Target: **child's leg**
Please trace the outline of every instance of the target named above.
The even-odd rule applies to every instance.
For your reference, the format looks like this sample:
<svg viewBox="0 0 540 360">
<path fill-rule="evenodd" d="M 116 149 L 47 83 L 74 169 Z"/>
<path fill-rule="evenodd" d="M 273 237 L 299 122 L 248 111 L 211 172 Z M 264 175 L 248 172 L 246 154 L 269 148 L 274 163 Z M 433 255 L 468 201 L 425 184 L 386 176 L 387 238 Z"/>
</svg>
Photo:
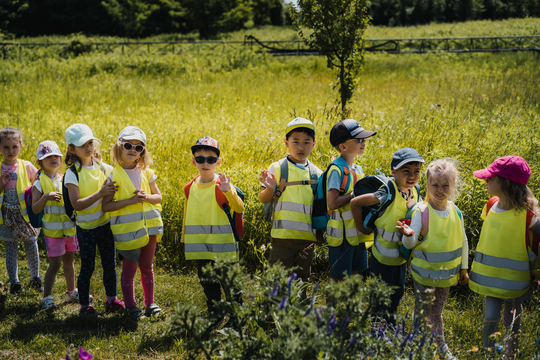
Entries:
<svg viewBox="0 0 540 360">
<path fill-rule="evenodd" d="M 503 301 L 502 299 L 486 296 L 485 299 L 485 315 L 483 327 L 483 345 L 484 349 L 493 347 L 495 342 L 494 338 L 489 336 L 495 332 L 496 332 L 500 318 L 501 304 L 502 306 Z"/>
<path fill-rule="evenodd" d="M 49 257 L 49 266 L 46 272 L 44 282 L 44 296 L 51 295 L 52 291 L 55 281 L 56 276 L 60 268 L 62 260 L 62 256 L 58 256 L 54 257 Z"/>
<path fill-rule="evenodd" d="M 134 277 L 136 273 L 137 267 L 137 262 L 131 260 L 125 257 L 123 259 L 122 271 L 120 281 L 121 283 L 121 287 L 125 304 L 128 309 L 136 307 L 136 303 L 134 291 Z"/>
<path fill-rule="evenodd" d="M 507 351 L 510 352 L 518 349 L 519 343 L 519 337 L 518 337 L 520 329 L 522 308 L 522 302 L 514 300 L 515 301 L 504 301 L 504 308 L 503 323 L 505 327 L 505 335 Z"/>
<path fill-rule="evenodd" d="M 96 243 L 100 253 L 103 270 L 103 282 L 108 299 L 112 297 L 116 297 L 117 293 L 116 284 L 117 286 L 116 261 L 116 256 L 114 244 L 114 239 L 109 224 L 107 224 L 96 228 Z"/>
<path fill-rule="evenodd" d="M 139 267 L 141 275 L 141 281 L 144 293 L 145 303 L 145 307 L 154 302 L 154 282 L 153 261 L 154 259 L 157 241 L 157 235 L 149 235 L 149 242 L 146 246 L 142 248 L 139 260 Z"/>
<path fill-rule="evenodd" d="M 395 327 L 396 321 L 395 317 L 401 298 L 403 297 L 405 289 L 406 263 L 398 266 L 391 266 L 380 263 L 375 256 L 371 256 L 371 273 L 376 276 L 380 276 L 382 281 L 391 286 L 395 286 L 394 292 L 390 295 L 391 305 L 387 307 L 379 305 L 374 309 L 374 313 L 380 313 L 385 311 L 389 311 L 389 315 L 384 315 L 381 317 Z"/>
<path fill-rule="evenodd" d="M 81 261 L 81 267 L 78 278 L 78 283 L 77 285 L 79 293 L 79 300 L 81 307 L 85 307 L 89 305 L 90 281 L 95 267 L 96 245 L 96 229 L 85 230 L 77 226 L 77 236 L 79 244 L 79 248 Z"/>
<path fill-rule="evenodd" d="M 442 313 L 444 305 L 449 293 L 449 288 L 447 287 L 443 288 L 435 287 L 434 298 L 432 303 L 431 308 L 429 319 L 429 324 L 431 327 L 431 332 L 434 333 L 436 332 L 439 335 L 434 339 L 437 345 L 445 344 L 444 331 Z"/>
<path fill-rule="evenodd" d="M 72 251 L 66 251 L 66 252 L 62 257 L 64 275 L 66 282 L 67 290 L 71 292 L 75 289 L 75 283 L 74 260 L 74 252 Z"/>
<path fill-rule="evenodd" d="M 207 298 L 207 303 L 208 315 L 215 315 L 215 307 L 214 302 L 219 302 L 221 299 L 221 284 L 212 277 L 206 276 L 204 275 L 202 270 L 206 265 L 210 264 L 214 264 L 214 262 L 210 260 L 197 260 L 197 271 L 198 277 L 204 292 Z"/>
<path fill-rule="evenodd" d="M 27 255 L 27 260 L 30 273 L 32 279 L 39 277 L 39 256 L 38 251 L 37 240 L 32 240 L 30 241 L 25 241 L 24 244 Z"/>
<path fill-rule="evenodd" d="M 422 320 L 426 323 L 430 315 L 430 297 L 427 290 L 432 288 L 428 286 L 424 286 L 413 279 L 414 291 L 415 300 L 414 309 L 414 323 L 415 327 L 419 325 Z"/>
<path fill-rule="evenodd" d="M 19 283 L 18 272 L 18 264 L 17 260 L 18 246 L 18 242 L 14 241 L 5 241 L 6 255 L 6 268 L 9 276 L 10 284 Z"/>
</svg>

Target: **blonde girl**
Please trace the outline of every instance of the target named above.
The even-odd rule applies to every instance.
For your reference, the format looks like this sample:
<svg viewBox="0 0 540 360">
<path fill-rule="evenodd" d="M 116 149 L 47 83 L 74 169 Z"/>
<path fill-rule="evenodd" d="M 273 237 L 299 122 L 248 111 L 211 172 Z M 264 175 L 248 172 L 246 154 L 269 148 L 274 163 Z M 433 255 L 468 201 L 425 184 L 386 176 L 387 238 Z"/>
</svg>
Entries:
<svg viewBox="0 0 540 360">
<path fill-rule="evenodd" d="M 111 211 L 111 226 L 117 249 L 123 257 L 123 267 L 121 277 L 121 287 L 126 305 L 132 317 L 137 318 L 142 315 L 142 311 L 136 306 L 134 290 L 134 279 L 138 264 L 141 274 L 141 281 L 144 293 L 146 316 L 158 315 L 161 311 L 158 305 L 154 303 L 154 283 L 153 262 L 157 240 L 163 233 L 163 224 L 161 218 L 161 205 L 162 197 L 156 183 L 156 175 L 148 167 L 151 163 L 150 156 L 146 147 L 146 134 L 137 127 L 129 126 L 121 131 L 117 141 L 111 150 L 111 158 L 116 165 L 109 177 L 109 182 L 114 182 L 119 186 L 116 194 L 106 196 L 103 201 L 103 211 Z"/>
<path fill-rule="evenodd" d="M 488 194 L 493 197 L 482 211 L 484 221 L 471 270 L 469 286 L 472 290 L 485 297 L 485 315 L 483 329 L 483 345 L 486 349 L 494 346 L 494 339 L 489 336 L 498 330 L 501 308 L 504 302 L 504 314 L 503 321 L 506 331 L 505 339 L 506 345 L 505 355 L 509 355 L 518 349 L 518 336 L 521 320 L 522 303 L 531 298 L 532 291 L 530 270 L 538 267 L 538 258 L 531 247 L 532 237 L 527 241 L 529 232 L 540 233 L 540 224 L 538 220 L 538 202 L 527 185 L 531 172 L 527 163 L 523 158 L 516 156 L 507 156 L 496 159 L 487 169 L 475 171 L 474 174 L 477 178 L 486 180 Z"/>
<path fill-rule="evenodd" d="M 44 296 L 41 302 L 43 309 L 50 310 L 57 308 L 51 295 L 56 276 L 62 264 L 67 287 L 66 302 L 78 302 L 78 293 L 75 287 L 74 262 L 74 254 L 78 249 L 75 224 L 66 214 L 61 189 L 61 182 L 62 176 L 58 171 L 62 162 L 62 154 L 57 144 L 53 141 L 43 141 L 37 148 L 36 161 L 39 168 L 38 177 L 32 186 L 32 211 L 37 214 L 44 210 L 42 222 L 42 233 L 47 249 L 47 254 L 49 258 L 49 266 L 45 275 L 44 286 Z"/>
<path fill-rule="evenodd" d="M 426 319 L 432 333 L 438 334 L 435 338 L 439 354 L 449 359 L 455 359 L 445 342 L 442 312 L 450 287 L 458 283 L 465 285 L 468 281 L 468 242 L 465 234 L 463 221 L 460 211 L 451 200 L 456 197 L 456 189 L 459 178 L 457 169 L 451 160 L 441 159 L 430 163 L 426 170 L 427 196 L 423 204 L 417 205 L 417 209 L 413 213 L 410 227 L 398 220 L 397 227 L 404 235 L 402 244 L 409 249 L 414 248 L 411 266 L 415 292 L 415 320 Z"/>
<path fill-rule="evenodd" d="M 103 269 L 103 282 L 107 296 L 106 311 L 111 312 L 125 309 L 124 303 L 117 299 L 117 288 L 116 263 L 114 241 L 109 223 L 109 215 L 102 210 L 102 200 L 105 196 L 114 194 L 118 187 L 113 183 L 107 183 L 106 178 L 112 167 L 102 162 L 98 147 L 99 143 L 88 126 L 83 124 L 74 124 L 65 131 L 66 144 L 68 145 L 64 163 L 69 167 L 66 172 L 64 182 L 68 190 L 70 201 L 76 214 L 76 230 L 81 261 L 81 267 L 77 282 L 81 316 L 97 316 L 95 309 L 90 304 L 90 281 L 95 267 L 96 245 L 99 250 Z"/>
<path fill-rule="evenodd" d="M 1 207 L 0 214 L 0 240 L 5 241 L 6 255 L 6 266 L 10 282 L 10 294 L 16 294 L 21 292 L 21 284 L 19 280 L 17 256 L 19 242 L 23 242 L 26 250 L 28 266 L 30 271 L 32 285 L 37 289 L 42 291 L 42 280 L 39 274 L 39 259 L 37 243 L 37 237 L 39 230 L 32 227 L 29 222 L 24 197 L 24 191 L 34 183 L 37 168 L 29 162 L 18 159 L 23 142 L 22 136 L 19 130 L 11 127 L 0 128 L 0 146 L 3 159 L 1 165 L 0 198 Z"/>
</svg>

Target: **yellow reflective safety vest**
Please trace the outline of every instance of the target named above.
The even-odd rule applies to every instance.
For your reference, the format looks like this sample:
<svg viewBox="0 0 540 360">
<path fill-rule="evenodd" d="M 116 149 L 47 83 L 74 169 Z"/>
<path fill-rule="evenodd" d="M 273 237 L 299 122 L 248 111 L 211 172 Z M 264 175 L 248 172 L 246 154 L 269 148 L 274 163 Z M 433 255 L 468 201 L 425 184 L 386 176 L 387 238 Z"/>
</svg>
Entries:
<svg viewBox="0 0 540 360">
<path fill-rule="evenodd" d="M 527 211 L 521 211 L 516 214 L 513 209 L 500 213 L 495 212 L 491 208 L 484 222 L 475 255 L 474 261 L 471 268 L 469 284 L 470 289 L 481 295 L 507 299 L 517 298 L 525 294 L 531 285 L 531 264 L 538 259 L 531 248 L 526 245 L 525 236 Z"/>
<path fill-rule="evenodd" d="M 308 185 L 298 185 L 286 187 L 276 203 L 274 209 L 273 226 L 271 232 L 271 238 L 288 239 L 298 239 L 303 240 L 316 241 L 316 231 L 312 226 L 312 213 L 314 197 L 312 186 Z M 310 173 L 308 169 L 302 169 L 290 163 L 288 160 L 284 159 L 287 163 L 288 169 L 288 178 L 287 182 L 310 180 Z M 279 161 L 272 164 L 275 171 L 276 178 L 279 186 L 281 170 Z"/>
<path fill-rule="evenodd" d="M 116 248 L 120 250 L 131 250 L 141 248 L 147 245 L 149 241 L 149 235 L 158 235 L 160 238 L 163 234 L 163 224 L 161 216 L 161 205 L 144 202 L 130 205 L 110 213 L 110 225 L 115 241 Z M 112 172 L 112 180 L 116 182 L 119 188 L 114 197 L 116 201 L 124 200 L 133 197 L 136 190 L 131 180 L 126 172 L 121 166 L 117 165 Z M 153 170 L 148 169 L 145 171 L 141 171 L 141 190 L 144 190 L 147 194 L 151 194 L 150 184 L 150 180 L 154 174 Z"/>
<path fill-rule="evenodd" d="M 355 246 L 365 242 L 368 249 L 372 244 L 374 239 L 374 234 L 365 235 L 358 231 L 351 210 L 350 203 L 347 203 L 346 205 L 332 212 L 328 221 L 327 228 L 327 237 L 328 245 L 335 247 L 340 246 L 345 238 L 351 246 Z M 357 178 L 354 174 L 358 175 L 358 180 L 365 176 L 362 172 L 358 173 L 351 171 L 351 181 L 349 181 L 349 186 L 345 193 L 348 194 L 353 191 Z M 342 172 L 339 166 L 334 166 L 329 172 L 329 176 L 332 171 L 337 171 L 341 178 Z M 342 233 L 345 229 L 345 235 Z"/>
<path fill-rule="evenodd" d="M 215 181 L 211 186 L 205 187 L 200 187 L 198 181 L 194 181 L 189 189 L 189 196 L 185 203 L 186 208 L 185 215 L 183 236 L 185 245 L 185 254 L 186 260 L 221 260 L 229 262 L 234 262 L 238 261 L 239 248 L 234 236 L 233 230 L 226 214 L 219 205 L 216 199 L 216 186 Z M 236 194 L 234 187 L 230 189 Z"/>
<path fill-rule="evenodd" d="M 75 223 L 65 214 L 64 200 L 62 196 L 59 201 L 48 200 L 45 205 L 42 221 L 42 231 L 45 236 L 54 238 L 58 238 L 74 236 L 76 233 Z M 52 180 L 46 175 L 42 173 L 39 178 L 43 194 L 60 191 L 62 191 L 56 188 Z"/>
<path fill-rule="evenodd" d="M 450 203 L 449 214 L 448 218 L 444 218 L 438 215 L 428 203 L 427 208 L 429 219 L 428 231 L 425 237 L 419 245 L 414 248 L 413 253 L 413 259 L 411 263 L 412 276 L 419 283 L 426 286 L 441 287 L 449 287 L 457 283 L 459 279 L 459 273 L 461 269 L 463 241 L 463 230 L 461 224 L 461 220 L 454 205 Z"/>
<path fill-rule="evenodd" d="M 81 167 L 81 169 L 78 173 L 78 180 L 79 184 L 78 189 L 80 198 L 85 198 L 99 191 L 106 179 L 106 175 L 102 171 L 100 165 L 98 168 L 91 170 Z M 102 212 L 102 197 L 97 202 L 91 205 L 90 207 L 80 211 L 75 211 L 77 224 L 81 229 L 90 229 L 95 228 L 108 222 L 110 216 L 108 212 Z"/>
<path fill-rule="evenodd" d="M 372 252 L 378 261 L 383 264 L 393 266 L 403 265 L 406 261 L 401 255 L 398 242 L 401 241 L 401 232 L 396 229 L 397 221 L 401 219 L 405 218 L 408 209 L 406 200 L 401 196 L 398 188 L 394 181 L 390 181 L 395 190 L 396 197 L 380 217 L 375 221 L 376 231 L 377 231 Z M 417 203 L 419 196 L 415 186 L 411 190 L 412 197 Z"/>
<path fill-rule="evenodd" d="M 25 164 L 23 160 L 18 159 L 18 170 L 16 186 L 17 193 L 20 206 L 23 217 L 26 222 L 29 222 L 29 219 L 26 207 L 24 196 L 25 190 L 32 185 L 27 173 Z M 0 225 L 3 225 L 4 223 L 3 215 L 1 211 L 1 204 L 3 203 L 3 199 L 4 191 L 0 192 Z"/>
</svg>

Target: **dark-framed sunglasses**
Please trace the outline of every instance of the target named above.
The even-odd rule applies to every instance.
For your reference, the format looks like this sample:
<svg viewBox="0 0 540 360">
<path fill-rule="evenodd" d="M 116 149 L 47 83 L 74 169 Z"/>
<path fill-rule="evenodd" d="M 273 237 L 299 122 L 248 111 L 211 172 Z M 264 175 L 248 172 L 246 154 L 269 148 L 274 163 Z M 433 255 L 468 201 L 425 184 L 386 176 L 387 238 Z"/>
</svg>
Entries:
<svg viewBox="0 0 540 360">
<path fill-rule="evenodd" d="M 206 157 L 202 156 L 195 156 L 194 158 L 196 163 L 200 164 L 204 164 L 205 162 L 205 161 L 209 164 L 214 164 L 218 161 L 218 157 L 214 156 L 210 156 Z"/>
<path fill-rule="evenodd" d="M 124 149 L 128 151 L 134 148 L 135 151 L 139 153 L 141 153 L 145 150 L 145 146 L 141 145 L 134 145 L 128 142 L 123 142 L 122 144 Z"/>
</svg>

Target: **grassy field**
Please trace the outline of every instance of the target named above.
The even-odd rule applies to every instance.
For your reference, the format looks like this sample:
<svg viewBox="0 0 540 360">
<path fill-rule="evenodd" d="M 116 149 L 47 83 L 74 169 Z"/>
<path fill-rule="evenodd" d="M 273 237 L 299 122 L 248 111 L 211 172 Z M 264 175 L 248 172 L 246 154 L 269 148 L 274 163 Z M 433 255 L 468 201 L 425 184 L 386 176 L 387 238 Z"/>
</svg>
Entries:
<svg viewBox="0 0 540 360">
<path fill-rule="evenodd" d="M 260 249 L 267 244 L 269 227 L 262 219 L 262 205 L 258 200 L 258 172 L 283 155 L 283 128 L 295 115 L 313 119 L 317 130 L 317 144 L 311 159 L 322 168 L 334 154 L 328 140 L 329 129 L 340 118 L 335 106 L 334 77 L 321 57 L 275 58 L 255 54 L 246 49 L 221 48 L 217 51 L 186 51 L 180 56 L 91 52 L 81 56 L 47 50 L 3 60 L 0 67 L 0 125 L 20 127 L 26 140 L 20 158 L 35 161 L 35 149 L 41 140 L 52 139 L 65 148 L 63 133 L 68 126 L 77 122 L 87 123 L 102 142 L 102 153 L 108 162 L 108 151 L 122 128 L 127 125 L 137 125 L 147 132 L 149 149 L 153 156 L 159 186 L 164 196 L 163 211 L 166 233 L 155 258 L 158 269 L 156 300 L 171 316 L 178 302 L 194 302 L 203 307 L 203 295 L 189 264 L 184 261 L 179 246 L 183 204 L 181 187 L 197 174 L 190 162 L 190 147 L 200 136 L 211 135 L 221 143 L 223 162 L 220 171 L 231 175 L 232 181 L 246 193 L 246 235 L 241 246 L 243 264 L 254 272 L 268 254 Z M 379 134 L 368 142 L 367 153 L 356 161 L 370 174 L 377 169 L 388 172 L 392 152 L 404 146 L 415 147 L 427 161 L 443 157 L 453 157 L 460 162 L 462 183 L 458 206 L 463 210 L 471 250 L 479 239 L 479 212 L 487 198 L 484 182 L 473 179 L 472 171 L 486 166 L 497 157 L 510 154 L 522 156 L 528 161 L 533 173 L 529 185 L 540 197 L 540 141 L 538 137 L 540 118 L 538 87 L 540 72 L 537 55 L 530 53 L 505 54 L 461 54 L 395 55 L 367 54 L 365 66 L 359 77 L 359 88 L 351 105 L 352 116 L 366 128 L 377 130 Z M 59 358 L 70 344 L 87 348 L 98 358 L 183 358 L 181 337 L 167 336 L 167 319 L 149 320 L 133 323 L 124 316 L 107 315 L 100 321 L 80 323 L 74 305 L 64 306 L 52 316 L 38 309 L 38 294 L 29 289 L 19 297 L 2 294 L 0 358 Z M 464 289 L 455 289 L 444 312 L 447 342 L 459 358 L 478 359 L 480 354 L 471 350 L 481 345 L 482 299 Z M 370 38 L 393 37 L 504 35 L 539 34 L 540 19 L 497 21 L 404 28 L 371 28 L 367 34 Z M 535 349 L 540 318 L 533 300 L 524 311 L 522 345 L 525 358 L 530 358 Z M 249 31 L 264 40 L 295 38 L 294 30 L 266 29 Z M 104 293 L 96 271 L 92 288 L 98 311 L 103 310 Z M 317 255 L 314 265 L 319 279 L 326 279 L 326 253 L 323 248 Z M 414 299 L 409 289 L 401 309 L 403 313 L 412 311 Z M 60 277 L 55 288 L 58 300 L 64 286 Z M 230 34 L 229 39 L 243 39 L 244 33 Z M 28 273 L 20 256 L 22 279 Z M 7 279 L 3 265 L 0 269 L 0 279 Z M 46 269 L 45 257 L 41 266 Z"/>
</svg>

